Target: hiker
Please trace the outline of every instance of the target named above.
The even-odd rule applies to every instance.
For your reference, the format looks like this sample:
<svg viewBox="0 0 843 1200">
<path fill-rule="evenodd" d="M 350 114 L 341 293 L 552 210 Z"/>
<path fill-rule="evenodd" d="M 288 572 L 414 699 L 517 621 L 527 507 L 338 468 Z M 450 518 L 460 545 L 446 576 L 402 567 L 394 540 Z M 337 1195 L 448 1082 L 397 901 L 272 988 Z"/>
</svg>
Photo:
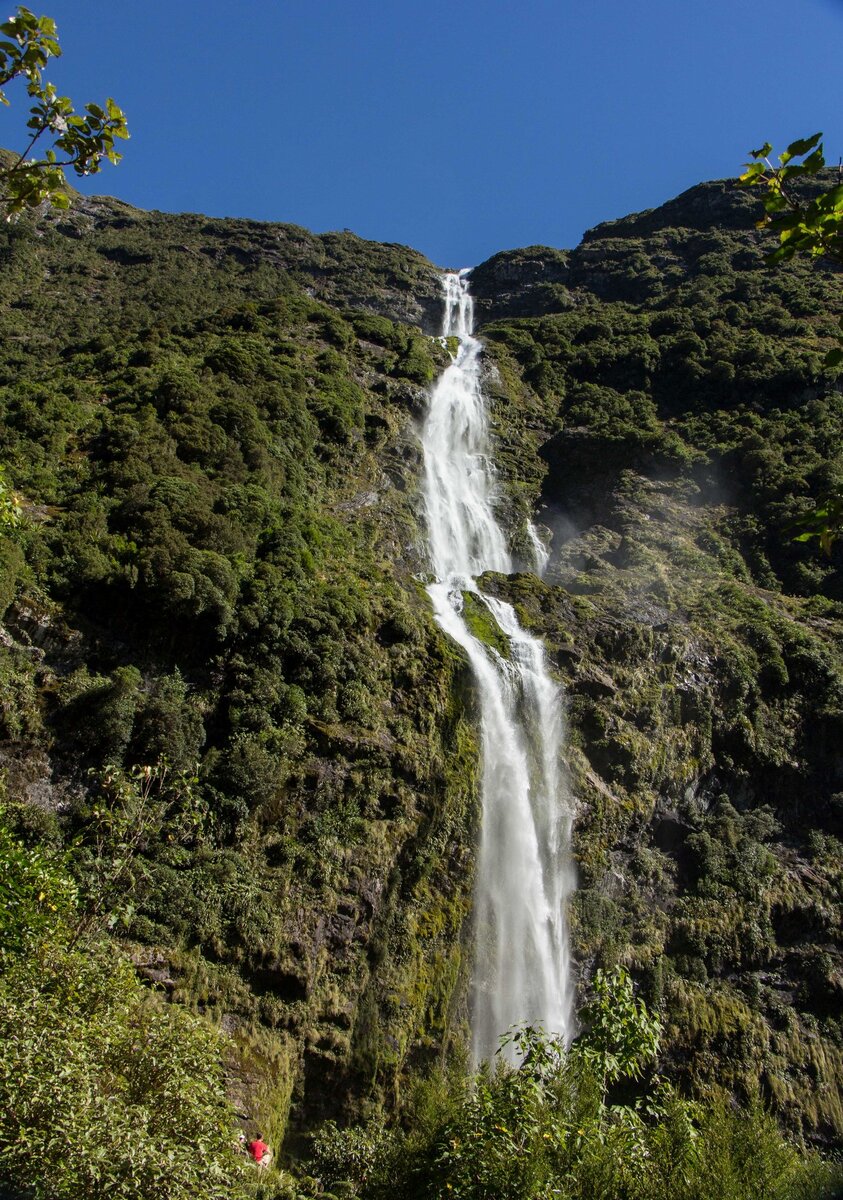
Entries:
<svg viewBox="0 0 843 1200">
<path fill-rule="evenodd" d="M 262 1140 L 262 1136 L 259 1133 L 256 1138 L 248 1144 L 247 1150 L 254 1160 L 257 1165 L 264 1168 L 268 1167 L 272 1157 L 272 1153 L 268 1145 Z"/>
</svg>

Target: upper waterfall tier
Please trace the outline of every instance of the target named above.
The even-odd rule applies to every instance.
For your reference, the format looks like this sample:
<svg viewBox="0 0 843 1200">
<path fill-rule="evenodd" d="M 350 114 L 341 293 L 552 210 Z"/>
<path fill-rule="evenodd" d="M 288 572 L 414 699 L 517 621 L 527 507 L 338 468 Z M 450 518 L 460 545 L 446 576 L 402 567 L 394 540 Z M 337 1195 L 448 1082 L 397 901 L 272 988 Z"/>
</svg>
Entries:
<svg viewBox="0 0 843 1200">
<path fill-rule="evenodd" d="M 443 337 L 458 337 L 457 355 L 434 386 L 423 434 L 426 473 L 425 492 L 431 565 L 437 579 L 472 578 L 489 569 L 506 573 L 513 569 L 505 538 L 494 516 L 494 476 L 491 462 L 487 413 L 481 387 L 480 370 L 481 343 L 473 336 L 473 306 L 464 274 L 450 274 L 445 277 L 446 303 Z"/>
</svg>

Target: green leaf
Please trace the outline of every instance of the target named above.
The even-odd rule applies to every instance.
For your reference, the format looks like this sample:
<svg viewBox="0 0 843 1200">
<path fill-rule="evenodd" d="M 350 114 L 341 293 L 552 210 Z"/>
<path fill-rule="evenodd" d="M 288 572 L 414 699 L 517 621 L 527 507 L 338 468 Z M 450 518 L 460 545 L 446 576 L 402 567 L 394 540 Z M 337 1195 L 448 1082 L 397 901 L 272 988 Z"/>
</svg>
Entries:
<svg viewBox="0 0 843 1200">
<path fill-rule="evenodd" d="M 819 143 L 823 136 L 822 131 L 807 139 L 799 139 L 791 143 L 786 149 L 786 153 L 790 158 L 805 155 L 815 147 Z M 767 152 L 768 154 L 770 149 L 768 145 Z"/>
<path fill-rule="evenodd" d="M 749 151 L 751 158 L 765 158 L 770 154 L 772 147 L 770 143 L 766 142 L 760 149 Z"/>
<path fill-rule="evenodd" d="M 739 178 L 739 183 L 745 186 L 750 186 L 759 181 L 764 172 L 765 168 L 763 163 L 747 164 L 747 170 Z"/>
<path fill-rule="evenodd" d="M 803 167 L 807 174 L 815 174 L 825 166 L 825 158 L 821 147 L 804 159 Z"/>
<path fill-rule="evenodd" d="M 774 265 L 792 258 L 796 248 L 785 245 L 778 248 L 765 256 L 765 260 L 769 265 Z"/>
<path fill-rule="evenodd" d="M 768 213 L 772 213 L 782 211 L 788 208 L 787 202 L 781 193 L 771 193 L 764 199 L 764 207 Z"/>
<path fill-rule="evenodd" d="M 820 210 L 824 212 L 843 213 L 843 184 L 834 187 L 824 193 L 814 201 L 814 205 Z"/>
<path fill-rule="evenodd" d="M 782 167 L 778 174 L 780 179 L 784 181 L 791 178 L 798 177 L 806 173 L 805 167 L 800 164 L 795 164 Z"/>
</svg>

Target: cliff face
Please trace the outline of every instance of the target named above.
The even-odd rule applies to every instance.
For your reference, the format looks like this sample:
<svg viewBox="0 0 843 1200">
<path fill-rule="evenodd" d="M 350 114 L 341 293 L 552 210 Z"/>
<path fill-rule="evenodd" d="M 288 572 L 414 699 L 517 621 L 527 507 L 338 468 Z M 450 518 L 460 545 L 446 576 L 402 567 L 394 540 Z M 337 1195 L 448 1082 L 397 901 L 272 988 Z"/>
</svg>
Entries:
<svg viewBox="0 0 843 1200">
<path fill-rule="evenodd" d="M 23 524 L 3 539 L 2 751 L 6 792 L 33 837 L 78 842 L 74 857 L 88 881 L 107 876 L 126 835 L 136 843 L 130 913 L 123 895 L 90 902 L 119 908 L 140 969 L 154 982 L 214 1015 L 232 1034 L 232 1082 L 247 1110 L 279 1137 L 292 1091 L 310 1117 L 355 1096 L 355 1083 L 383 1096 L 409 1061 L 423 1062 L 463 1028 L 463 928 L 470 900 L 476 752 L 463 664 L 437 634 L 416 575 L 423 566 L 413 491 L 419 462 L 412 422 L 447 354 L 416 328 L 439 301 L 437 272 L 413 251 L 366 244 L 348 234 L 317 238 L 298 229 L 140 213 L 111 201 L 92 201 L 63 216 L 4 230 L 8 306 L 2 312 L 2 459 L 22 504 Z M 113 837 L 97 826 L 102 805 L 116 809 Z"/>
<path fill-rule="evenodd" d="M 231 1084 L 249 1110 L 282 1124 L 290 1098 L 300 1120 L 390 1093 L 463 1034 L 476 791 L 473 696 L 465 664 L 434 627 L 422 585 L 414 422 L 446 353 L 437 341 L 441 292 L 435 269 L 413 250 L 280 226 L 140 212 L 100 199 L 2 232 L 6 305 L 0 315 L 0 458 L 23 503 L 23 525 L 2 538 L 2 750 L 7 794 L 29 836 L 73 844 L 83 876 L 120 849 L 97 834 L 96 812 L 153 774 L 165 818 L 141 837 L 124 933 L 146 978 L 217 1017 L 232 1035 Z M 840 477 L 841 395 L 820 365 L 840 308 L 835 279 L 810 265 L 766 271 L 752 196 L 706 183 L 658 210 L 597 227 L 570 253 L 540 247 L 497 255 L 471 273 L 486 347 L 505 516 L 517 545 L 531 514 L 554 536 L 545 581 L 528 574 L 487 579 L 544 638 L 567 695 L 581 887 L 572 918 L 580 974 L 623 959 L 666 1015 L 668 1066 L 692 1086 L 716 1082 L 746 1093 L 757 1079 L 792 1124 L 825 1139 L 843 1131 L 840 926 L 843 698 L 840 559 L 793 542 L 788 523 Z"/>
<path fill-rule="evenodd" d="M 514 502 L 537 486 L 536 462 L 543 463 L 538 516 L 555 535 L 544 584 L 527 575 L 494 583 L 547 639 L 569 696 L 570 758 L 580 804 L 576 846 L 581 882 L 573 919 L 578 960 L 584 968 L 626 960 L 667 1017 L 670 1065 L 689 1085 L 718 1084 L 749 1095 L 756 1084 L 809 1136 L 839 1137 L 841 1130 L 841 821 L 843 701 L 840 549 L 829 558 L 794 541 L 790 522 L 840 478 L 840 385 L 819 366 L 841 306 L 836 278 L 812 266 L 765 270 L 751 197 L 724 184 L 706 184 L 653 212 L 597 227 L 567 256 L 538 249 L 497 256 L 475 272 L 490 320 L 485 327 L 501 454 Z"/>
</svg>

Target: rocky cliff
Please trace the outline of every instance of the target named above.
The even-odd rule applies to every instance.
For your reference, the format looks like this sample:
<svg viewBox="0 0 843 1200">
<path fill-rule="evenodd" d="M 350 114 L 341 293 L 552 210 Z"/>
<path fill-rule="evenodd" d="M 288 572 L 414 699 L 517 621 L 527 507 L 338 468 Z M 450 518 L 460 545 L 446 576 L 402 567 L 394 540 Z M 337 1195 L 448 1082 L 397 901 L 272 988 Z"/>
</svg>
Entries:
<svg viewBox="0 0 843 1200">
<path fill-rule="evenodd" d="M 792 521 L 840 478 L 841 387 L 820 364 L 841 305 L 835 276 L 810 266 L 768 270 L 751 195 L 718 182 L 693 189 L 662 208 L 596 228 L 569 254 L 537 248 L 497 256 L 474 273 L 486 311 L 490 385 L 497 390 L 497 429 L 515 511 L 539 487 L 539 514 L 553 534 L 551 560 L 542 584 L 529 575 L 494 583 L 550 643 L 569 698 L 570 760 L 580 805 L 576 840 L 581 883 L 574 914 L 577 956 L 584 969 L 623 959 L 668 1017 L 671 1067 L 689 1086 L 722 1085 L 748 1096 L 755 1085 L 810 1136 L 839 1137 L 841 1126 L 841 768 L 840 551 L 829 559 L 793 540 Z"/>
<path fill-rule="evenodd" d="M 283 226 L 139 212 L 112 200 L 96 200 L 3 230 L 4 307 L 0 313 L 0 460 L 21 501 L 22 523 L 3 537 L 0 733 L 7 797 L 27 837 L 71 846 L 81 879 L 108 879 L 101 863 L 121 853 L 97 825 L 103 805 L 138 823 L 124 797 L 152 790 L 160 818 L 141 830 L 132 869 L 133 906 L 107 895 L 140 970 L 153 986 L 208 1013 L 231 1034 L 230 1084 L 244 1109 L 281 1127 L 292 1102 L 296 1121 L 391 1099 L 409 1073 L 459 1045 L 465 1030 L 477 746 L 471 680 L 459 653 L 435 630 L 421 583 L 416 419 L 447 351 L 437 342 L 440 296 L 436 269 L 413 251 Z M 486 578 L 545 639 L 568 697 L 569 765 L 578 799 L 576 846 L 581 885 L 572 919 L 582 988 L 594 966 L 625 961 L 667 1020 L 666 1066 L 691 1089 L 717 1082 L 744 1096 L 757 1083 L 793 1126 L 825 1141 L 841 1134 L 841 765 L 840 558 L 792 541 L 789 524 L 840 477 L 841 394 L 821 364 L 840 310 L 837 280 L 820 266 L 765 269 L 752 196 L 717 183 L 702 185 L 660 209 L 596 228 L 570 253 L 539 247 L 499 254 L 473 270 L 499 454 L 501 508 L 517 545 L 532 514 L 552 541 L 547 575 Z"/>
</svg>

